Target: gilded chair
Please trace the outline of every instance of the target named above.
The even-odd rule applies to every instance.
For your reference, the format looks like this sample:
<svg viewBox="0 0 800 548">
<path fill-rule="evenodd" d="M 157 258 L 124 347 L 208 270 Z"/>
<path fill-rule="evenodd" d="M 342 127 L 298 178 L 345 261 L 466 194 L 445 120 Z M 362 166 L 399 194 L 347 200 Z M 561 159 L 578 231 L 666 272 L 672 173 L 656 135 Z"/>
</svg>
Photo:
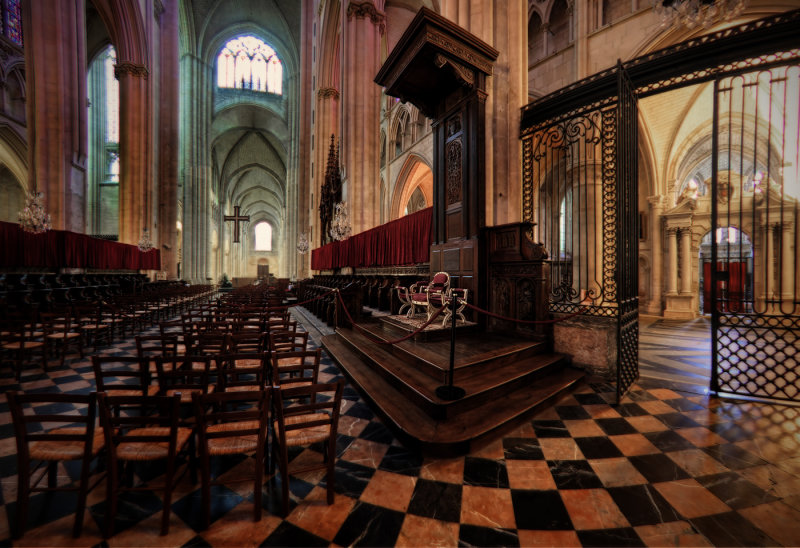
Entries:
<svg viewBox="0 0 800 548">
<path fill-rule="evenodd" d="M 416 287 L 417 291 L 412 292 L 410 298 L 411 306 L 407 315 L 410 319 L 416 312 L 416 308 L 419 307 L 425 310 L 428 320 L 439 309 L 443 306 L 450 287 L 450 277 L 448 273 L 444 272 L 437 272 L 426 286 L 422 287 Z"/>
</svg>

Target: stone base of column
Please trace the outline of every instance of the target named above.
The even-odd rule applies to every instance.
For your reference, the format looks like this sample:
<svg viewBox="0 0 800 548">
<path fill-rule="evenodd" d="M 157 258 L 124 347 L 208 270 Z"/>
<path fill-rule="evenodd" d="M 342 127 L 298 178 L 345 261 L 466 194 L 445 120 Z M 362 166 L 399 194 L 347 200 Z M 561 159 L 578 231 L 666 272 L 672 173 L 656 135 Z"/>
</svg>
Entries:
<svg viewBox="0 0 800 548">
<path fill-rule="evenodd" d="M 665 308 L 663 314 L 664 319 L 681 319 L 690 320 L 698 317 L 698 305 L 695 296 L 691 294 L 684 295 L 680 294 L 668 295 L 665 295 Z"/>
</svg>

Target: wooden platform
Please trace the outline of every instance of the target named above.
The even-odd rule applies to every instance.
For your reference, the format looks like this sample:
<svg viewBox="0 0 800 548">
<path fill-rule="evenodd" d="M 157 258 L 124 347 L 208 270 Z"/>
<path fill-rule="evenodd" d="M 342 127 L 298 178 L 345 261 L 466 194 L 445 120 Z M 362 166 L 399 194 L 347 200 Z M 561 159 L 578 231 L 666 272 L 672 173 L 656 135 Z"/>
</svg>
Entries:
<svg viewBox="0 0 800 548">
<path fill-rule="evenodd" d="M 454 384 L 466 390 L 466 397 L 453 401 L 446 401 L 436 395 L 436 388 L 446 383 L 449 366 L 450 340 L 420 341 L 412 339 L 395 344 L 380 344 L 403 337 L 407 332 L 390 323 L 377 320 L 361 324 L 370 333 L 364 334 L 357 330 L 338 328 L 336 334 L 324 336 L 321 343 L 357 388 L 372 402 L 405 443 L 439 454 L 456 454 L 468 452 L 471 442 L 523 417 L 575 385 L 583 378 L 583 372 L 568 367 L 563 355 L 546 352 L 542 343 L 473 332 L 457 339 Z"/>
</svg>

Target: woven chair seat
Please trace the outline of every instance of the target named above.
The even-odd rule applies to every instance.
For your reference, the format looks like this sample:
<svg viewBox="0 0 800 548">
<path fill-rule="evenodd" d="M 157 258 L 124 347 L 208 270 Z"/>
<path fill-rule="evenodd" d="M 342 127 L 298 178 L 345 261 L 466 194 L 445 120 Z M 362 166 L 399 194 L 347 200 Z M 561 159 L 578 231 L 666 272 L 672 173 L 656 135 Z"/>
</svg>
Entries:
<svg viewBox="0 0 800 548">
<path fill-rule="evenodd" d="M 52 440 L 50 441 L 34 441 L 29 444 L 29 454 L 32 459 L 52 461 L 59 460 L 73 460 L 83 458 L 84 445 L 84 441 L 60 441 Z M 102 429 L 95 429 L 92 445 L 92 455 L 97 455 L 104 445 L 104 435 Z M 65 427 L 50 431 L 48 434 L 77 435 L 85 435 L 86 429 L 82 427 Z"/>
<path fill-rule="evenodd" d="M 169 389 L 165 392 L 167 396 L 171 396 L 177 393 L 181 395 L 181 403 L 191 403 L 193 393 L 202 394 L 205 392 L 200 388 L 177 388 L 175 389 Z M 209 385 L 206 393 L 214 393 L 214 385 Z"/>
<path fill-rule="evenodd" d="M 303 363 L 303 358 L 277 358 L 276 363 L 278 367 L 288 367 L 298 365 Z"/>
<path fill-rule="evenodd" d="M 36 348 L 40 347 L 45 343 L 38 341 L 26 341 L 23 343 L 20 341 L 13 341 L 2 345 L 3 348 L 11 350 L 18 350 L 22 347 L 23 349 Z"/>
<path fill-rule="evenodd" d="M 285 437 L 287 446 L 292 446 L 307 445 L 327 440 L 330 434 L 330 424 L 313 426 L 293 430 L 286 430 Z M 287 427 L 317 420 L 329 420 L 329 416 L 324 413 L 315 413 L 298 416 L 291 416 L 285 417 L 285 423 Z M 280 427 L 276 420 L 273 425 L 277 431 Z"/>
<path fill-rule="evenodd" d="M 80 337 L 80 333 L 69 332 L 71 333 L 56 333 L 47 335 L 47 338 L 52 339 L 70 339 L 78 337 Z"/>
<path fill-rule="evenodd" d="M 259 359 L 241 358 L 243 359 L 236 359 L 236 368 L 259 368 L 261 365 L 261 360 Z"/>
<path fill-rule="evenodd" d="M 112 386 L 106 386 L 105 391 L 111 396 L 138 396 L 143 395 L 141 389 L 133 388 L 129 389 L 125 388 L 119 388 Z M 159 387 L 155 385 L 149 385 L 147 388 L 147 394 L 152 396 L 157 395 L 159 391 Z"/>
<path fill-rule="evenodd" d="M 116 455 L 120 460 L 141 461 L 155 460 L 167 457 L 169 453 L 168 442 L 153 442 L 149 443 L 135 442 L 127 442 L 123 441 L 117 447 Z M 154 435 L 159 436 L 168 436 L 170 429 L 167 427 L 146 427 L 129 431 L 126 435 L 131 437 L 148 436 Z M 176 446 L 179 452 L 189 440 L 192 434 L 192 428 L 178 427 L 176 437 L 177 441 Z"/>
<path fill-rule="evenodd" d="M 246 384 L 244 385 L 240 385 L 226 386 L 224 392 L 248 392 L 261 390 L 264 387 L 253 384 Z"/>
<path fill-rule="evenodd" d="M 256 434 L 247 435 L 214 439 L 208 439 L 208 450 L 210 455 L 224 455 L 251 452 L 257 450 L 258 438 Z M 255 420 L 243 421 L 211 425 L 206 429 L 206 433 L 227 432 L 238 430 L 251 430 L 259 428 L 259 421 Z"/>
</svg>

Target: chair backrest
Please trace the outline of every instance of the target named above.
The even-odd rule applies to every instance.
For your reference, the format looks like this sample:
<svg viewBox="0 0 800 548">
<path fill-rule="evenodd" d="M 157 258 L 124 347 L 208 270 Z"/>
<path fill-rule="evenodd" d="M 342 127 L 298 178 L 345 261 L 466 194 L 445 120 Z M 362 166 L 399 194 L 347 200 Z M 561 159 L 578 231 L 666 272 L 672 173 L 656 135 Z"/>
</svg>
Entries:
<svg viewBox="0 0 800 548">
<path fill-rule="evenodd" d="M 177 355 L 178 339 L 178 335 L 137 335 L 135 338 L 137 349 L 137 353 L 140 358 L 147 358 L 159 356 L 172 356 Z"/>
<path fill-rule="evenodd" d="M 271 331 L 269 334 L 269 348 L 271 352 L 290 352 L 303 351 L 307 350 L 309 332 L 279 331 Z"/>
<path fill-rule="evenodd" d="M 32 458 L 43 460 L 72 460 L 84 458 L 87 463 L 102 446 L 94 443 L 95 426 L 97 414 L 95 392 L 87 395 L 65 394 L 23 393 L 12 391 L 6 395 L 15 433 L 18 459 L 28 461 Z"/>
<path fill-rule="evenodd" d="M 315 385 L 318 381 L 319 370 L 321 358 L 321 348 L 311 351 L 305 351 L 274 353 L 272 355 L 272 381 L 274 385 L 289 386 L 311 383 Z"/>
<path fill-rule="evenodd" d="M 192 398 L 198 429 L 199 445 L 201 452 L 217 454 L 233 454 L 265 448 L 272 389 L 266 388 L 261 390 L 206 394 L 193 394 Z M 246 438 L 251 438 L 255 443 L 245 444 Z M 228 441 L 229 437 L 236 439 Z"/>
<path fill-rule="evenodd" d="M 450 286 L 450 277 L 448 273 L 444 272 L 437 272 L 431 280 L 428 286 L 428 291 L 447 292 Z"/>
<path fill-rule="evenodd" d="M 150 375 L 146 360 L 142 360 L 137 356 L 96 356 L 91 357 L 95 378 L 97 392 L 105 392 L 110 394 L 123 392 L 127 394 L 147 394 L 150 383 Z"/>
<path fill-rule="evenodd" d="M 169 395 L 180 391 L 183 395 L 181 402 L 186 403 L 191 400 L 191 393 L 195 392 L 204 393 L 208 392 L 211 379 L 211 358 L 207 356 L 171 356 L 169 357 L 157 357 L 156 362 L 159 390 L 162 395 Z"/>
<path fill-rule="evenodd" d="M 105 438 L 105 444 L 108 449 L 111 467 L 115 466 L 118 459 L 127 460 L 152 460 L 164 458 L 174 459 L 177 452 L 177 436 L 179 425 L 181 399 L 179 395 L 165 396 L 116 396 L 103 392 L 97 393 L 99 415 Z M 118 450 L 123 443 L 126 447 L 124 455 L 119 455 Z M 148 449 L 137 452 L 136 446 Z"/>
<path fill-rule="evenodd" d="M 293 438 L 299 442 L 303 440 L 299 438 L 291 433 L 301 429 L 313 428 L 319 432 L 320 427 L 328 427 L 327 438 L 335 444 L 343 390 L 343 381 L 339 380 L 335 383 L 319 383 L 286 388 L 279 386 L 273 387 L 274 415 L 277 427 L 276 431 L 281 447 L 287 447 L 287 438 Z M 291 443 L 288 445 L 303 445 L 303 443 Z"/>
<path fill-rule="evenodd" d="M 268 340 L 265 332 L 248 332 L 243 332 L 229 334 L 226 344 L 228 351 L 232 353 L 258 353 L 266 350 Z"/>
<path fill-rule="evenodd" d="M 259 353 L 234 353 L 218 355 L 215 359 L 217 370 L 217 390 L 224 391 L 251 389 L 264 389 L 270 380 L 270 354 L 266 352 Z"/>
</svg>

